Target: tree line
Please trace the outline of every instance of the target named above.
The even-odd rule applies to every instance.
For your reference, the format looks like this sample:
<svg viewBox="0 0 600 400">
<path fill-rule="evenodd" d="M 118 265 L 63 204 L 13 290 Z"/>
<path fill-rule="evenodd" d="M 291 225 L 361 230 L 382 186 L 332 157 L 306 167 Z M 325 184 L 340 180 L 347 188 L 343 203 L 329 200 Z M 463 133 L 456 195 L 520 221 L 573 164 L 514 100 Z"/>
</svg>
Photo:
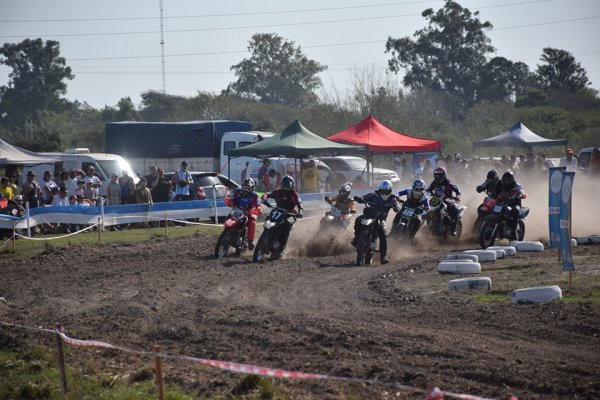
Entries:
<svg viewBox="0 0 600 400">
<path fill-rule="evenodd" d="M 96 109 L 83 102 L 66 100 L 67 82 L 76 77 L 60 53 L 60 43 L 52 40 L 26 39 L 19 43 L 5 43 L 0 49 L 0 63 L 12 68 L 8 83 L 0 88 L 0 136 L 13 144 L 36 151 L 60 151 L 67 147 L 88 147 L 95 151 L 104 150 L 104 123 L 115 121 L 168 121 L 230 119 L 252 121 L 255 130 L 279 131 L 296 118 L 316 133 L 327 136 L 372 115 L 390 128 L 410 135 L 441 140 L 446 153 L 472 154 L 471 142 L 503 132 L 519 119 L 535 132 L 547 138 L 567 138 L 570 147 L 597 146 L 597 130 L 600 125 L 600 101 L 597 90 L 592 89 L 585 70 L 568 50 L 550 48 L 541 49 L 540 62 L 534 72 L 524 63 L 497 56 L 486 32 L 493 28 L 491 22 L 479 20 L 478 14 L 453 1 L 447 0 L 440 10 L 426 9 L 421 13 L 427 25 L 410 37 L 388 38 L 384 50 L 389 56 L 387 74 L 373 68 L 355 69 L 350 90 L 324 89 L 318 74 L 328 67 L 307 57 L 295 43 L 272 33 L 253 34 L 248 46 L 249 57 L 230 67 L 236 79 L 220 93 L 199 92 L 193 97 L 175 96 L 153 91 L 142 92 L 140 105 L 136 106 L 129 97 L 124 97 L 115 105 Z"/>
</svg>

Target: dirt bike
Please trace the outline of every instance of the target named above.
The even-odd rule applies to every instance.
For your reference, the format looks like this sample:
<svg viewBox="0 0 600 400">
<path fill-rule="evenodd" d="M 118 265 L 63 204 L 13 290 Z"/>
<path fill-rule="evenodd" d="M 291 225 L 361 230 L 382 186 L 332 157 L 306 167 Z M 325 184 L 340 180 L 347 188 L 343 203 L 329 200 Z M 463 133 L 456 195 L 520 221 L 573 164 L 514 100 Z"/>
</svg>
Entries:
<svg viewBox="0 0 600 400">
<path fill-rule="evenodd" d="M 424 216 L 424 224 L 431 235 L 444 239 L 448 237 L 451 233 L 451 218 L 447 208 L 448 208 L 447 203 L 458 204 L 455 199 L 444 196 L 440 197 L 432 195 L 429 201 L 430 205 L 430 209 Z M 456 223 L 456 238 L 460 238 L 462 231 L 462 217 L 467 207 L 465 206 L 457 207 L 458 213 Z"/>
<path fill-rule="evenodd" d="M 421 225 L 421 222 L 418 217 L 422 211 L 422 207 L 415 207 L 400 199 L 402 206 L 400 210 L 396 215 L 393 222 L 390 234 L 390 237 L 396 238 L 402 241 L 406 240 L 411 241 L 413 240 Z M 414 230 L 410 228 L 416 224 L 418 224 L 418 228 Z"/>
<path fill-rule="evenodd" d="M 485 249 L 495 244 L 496 240 L 509 239 L 513 238 L 522 242 L 525 234 L 525 224 L 523 220 L 529 213 L 529 208 L 525 207 L 520 208 L 515 233 L 511 228 L 509 223 L 511 220 L 513 207 L 504 204 L 496 204 L 491 213 L 483 221 L 479 236 L 481 248 Z"/>
<path fill-rule="evenodd" d="M 297 217 L 293 214 L 286 211 L 285 209 L 271 206 L 266 200 L 263 204 L 272 209 L 271 210 L 269 215 L 264 222 L 264 229 L 255 247 L 253 255 L 253 262 L 263 262 L 266 254 L 271 254 L 271 259 L 276 258 L 279 250 L 280 250 L 280 243 L 279 241 L 284 229 L 288 229 L 286 222 L 293 225 L 296 221 Z"/>
<path fill-rule="evenodd" d="M 365 265 L 371 265 L 377 245 L 379 224 L 383 223 L 378 218 L 378 212 L 376 208 L 370 206 L 371 203 L 366 203 L 366 206 L 361 217 L 359 229 L 357 233 L 356 244 L 356 251 L 357 255 L 356 260 L 356 265 L 360 266 Z"/>
<path fill-rule="evenodd" d="M 214 258 L 216 259 L 225 257 L 228 253 L 230 248 L 234 247 L 236 252 L 236 256 L 239 256 L 243 251 L 247 249 L 247 242 L 246 237 L 248 217 L 244 211 L 238 207 L 234 207 L 231 211 L 224 223 L 224 229 L 218 239 L 214 253 Z"/>
<path fill-rule="evenodd" d="M 342 230 L 346 230 L 349 225 L 353 215 L 354 211 L 348 211 L 344 205 L 338 203 L 332 204 L 330 200 L 328 203 L 332 205 L 330 211 L 327 211 L 325 216 L 321 219 L 320 224 L 320 233 L 329 231 Z"/>
<path fill-rule="evenodd" d="M 479 234 L 484 220 L 487 215 L 489 215 L 496 205 L 497 201 L 491 197 L 486 196 L 481 204 L 477 207 L 477 213 L 478 215 L 473 228 L 473 232 Z"/>
</svg>

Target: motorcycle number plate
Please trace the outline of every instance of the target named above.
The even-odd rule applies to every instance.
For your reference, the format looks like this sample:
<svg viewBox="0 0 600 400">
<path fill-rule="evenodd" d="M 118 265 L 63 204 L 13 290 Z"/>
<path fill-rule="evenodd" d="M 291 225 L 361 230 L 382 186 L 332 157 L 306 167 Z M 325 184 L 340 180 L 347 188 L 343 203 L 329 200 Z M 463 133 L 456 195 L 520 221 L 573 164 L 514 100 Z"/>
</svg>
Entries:
<svg viewBox="0 0 600 400">
<path fill-rule="evenodd" d="M 284 216 L 285 215 L 281 212 L 277 210 L 273 210 L 270 215 L 269 219 L 272 221 L 277 221 L 281 220 Z"/>
<path fill-rule="evenodd" d="M 502 210 L 502 205 L 496 205 L 493 210 L 494 213 L 500 213 Z"/>
<path fill-rule="evenodd" d="M 333 207 L 332 207 L 329 213 L 334 217 L 339 219 L 342 213 L 342 212 L 339 208 Z"/>
<path fill-rule="evenodd" d="M 405 208 L 402 213 L 402 216 L 406 218 L 411 218 L 414 214 L 415 213 L 414 209 L 409 208 Z"/>
<path fill-rule="evenodd" d="M 244 211 L 238 208 L 234 208 L 231 213 L 232 218 L 237 220 L 243 218 L 244 216 Z"/>
</svg>

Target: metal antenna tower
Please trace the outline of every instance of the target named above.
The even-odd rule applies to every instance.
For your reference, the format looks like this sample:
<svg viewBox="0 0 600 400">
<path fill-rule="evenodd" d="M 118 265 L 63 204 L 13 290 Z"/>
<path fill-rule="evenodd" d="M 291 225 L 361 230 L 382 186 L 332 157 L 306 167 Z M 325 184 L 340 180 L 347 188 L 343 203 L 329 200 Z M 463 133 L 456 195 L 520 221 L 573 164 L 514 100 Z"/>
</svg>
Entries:
<svg viewBox="0 0 600 400">
<path fill-rule="evenodd" d="M 161 50 L 161 56 L 162 76 L 162 91 L 165 95 L 166 94 L 166 90 L 165 67 L 164 44 L 163 20 L 163 0 L 159 0 L 160 6 L 160 34 L 161 42 L 160 40 Z"/>
</svg>

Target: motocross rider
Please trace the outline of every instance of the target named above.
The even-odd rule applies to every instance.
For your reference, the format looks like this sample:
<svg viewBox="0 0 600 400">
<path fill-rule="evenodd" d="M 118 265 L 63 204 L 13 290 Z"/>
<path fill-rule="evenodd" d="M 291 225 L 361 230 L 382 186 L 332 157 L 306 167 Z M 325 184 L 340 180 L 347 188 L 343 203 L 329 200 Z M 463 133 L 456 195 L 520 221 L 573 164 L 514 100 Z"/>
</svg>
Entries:
<svg viewBox="0 0 600 400">
<path fill-rule="evenodd" d="M 383 180 L 379 185 L 377 190 L 362 197 L 355 196 L 354 200 L 360 203 L 368 203 L 368 207 L 372 207 L 378 210 L 377 218 L 380 222 L 378 225 L 378 235 L 380 242 L 380 263 L 385 264 L 390 263 L 387 254 L 387 241 L 385 227 L 385 222 L 388 216 L 389 210 L 393 208 L 396 213 L 400 208 L 397 195 L 392 194 L 393 186 L 389 180 Z M 354 229 L 354 238 L 351 245 L 356 246 L 359 230 L 363 217 L 362 215 L 355 220 Z"/>
<path fill-rule="evenodd" d="M 237 207 L 243 210 L 248 218 L 247 227 L 248 250 L 254 250 L 254 240 L 256 228 L 256 220 L 258 215 L 262 213 L 258 194 L 254 191 L 255 185 L 255 181 L 251 178 L 246 178 L 242 183 L 242 187 L 235 190 L 232 197 L 228 197 L 223 201 L 232 208 Z"/>
<path fill-rule="evenodd" d="M 511 236 L 510 240 L 517 240 L 516 231 L 521 205 L 522 207 L 521 200 L 527 197 L 522 186 L 516 182 L 513 172 L 508 171 L 503 174 L 501 180 L 500 189 L 497 195 L 497 201 L 511 207 L 511 217 L 508 223 L 511 230 Z"/>
<path fill-rule="evenodd" d="M 326 202 L 332 205 L 338 204 L 343 207 L 343 214 L 352 214 L 356 213 L 356 210 L 354 200 L 350 198 L 351 188 L 351 183 L 347 182 L 340 186 L 337 196 L 325 196 L 324 199 Z"/>
<path fill-rule="evenodd" d="M 438 167 L 433 171 L 434 179 L 427 189 L 433 196 L 436 196 L 441 198 L 445 196 L 446 199 L 454 198 L 458 202 L 460 202 L 460 191 L 457 185 L 447 179 L 445 167 Z M 452 237 L 457 235 L 456 229 L 458 214 L 459 211 L 456 204 L 444 200 L 451 220 L 450 233 Z M 451 195 L 455 193 L 454 197 Z"/>
<path fill-rule="evenodd" d="M 303 218 L 303 204 L 298 194 L 294 189 L 294 180 L 291 176 L 287 175 L 281 179 L 281 188 L 270 192 L 263 195 L 263 201 L 269 198 L 273 198 L 275 201 L 277 206 L 296 216 L 296 218 Z M 290 232 L 293 226 L 286 219 L 284 223 L 285 227 L 279 241 L 281 243 L 275 258 L 281 258 L 285 253 Z"/>
<path fill-rule="evenodd" d="M 429 211 L 429 202 L 427 196 L 425 196 L 425 182 L 421 179 L 416 179 L 413 183 L 411 188 L 407 188 L 402 190 L 397 193 L 398 198 L 405 196 L 407 198 L 405 202 L 410 207 L 415 209 L 416 217 L 411 224 L 410 229 L 411 233 L 411 237 L 414 237 L 421 225 L 421 214 L 425 211 Z M 398 212 L 394 219 L 393 225 L 396 225 L 401 216 Z"/>
<path fill-rule="evenodd" d="M 476 187 L 477 194 L 485 191 L 487 195 L 491 198 L 496 199 L 499 192 L 501 188 L 500 177 L 498 171 L 495 169 L 491 169 L 487 174 L 485 181 Z"/>
</svg>

